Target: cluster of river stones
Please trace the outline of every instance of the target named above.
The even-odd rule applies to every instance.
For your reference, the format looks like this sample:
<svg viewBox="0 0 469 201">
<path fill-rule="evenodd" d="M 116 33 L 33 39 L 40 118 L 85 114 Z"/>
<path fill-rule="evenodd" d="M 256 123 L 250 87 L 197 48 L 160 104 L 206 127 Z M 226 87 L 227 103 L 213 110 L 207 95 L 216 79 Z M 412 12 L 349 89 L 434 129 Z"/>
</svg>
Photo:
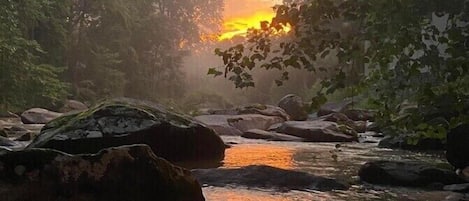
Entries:
<svg viewBox="0 0 469 201">
<path fill-rule="evenodd" d="M 0 186 L 0 199 L 7 201 L 34 200 L 131 200 L 140 201 L 154 199 L 161 200 L 190 201 L 205 200 L 200 184 L 221 185 L 235 184 L 248 186 L 276 188 L 283 190 L 315 190 L 324 191 L 348 189 L 350 185 L 343 181 L 290 170 L 285 170 L 267 166 L 251 166 L 235 169 L 199 169 L 218 166 L 223 162 L 226 145 L 219 135 L 235 135 L 249 138 L 275 141 L 316 142 L 342 142 L 377 143 L 382 136 L 372 124 L 373 112 L 351 108 L 352 101 L 325 104 L 315 115 L 308 114 L 300 97 L 288 94 L 275 106 L 257 104 L 222 110 L 202 110 L 199 116 L 191 117 L 171 111 L 158 104 L 130 99 L 116 99 L 104 102 L 89 108 L 77 101 L 69 101 L 61 114 L 38 108 L 27 110 L 18 117 L 0 120 Z M 457 142 L 449 152 L 448 161 L 458 170 L 459 176 L 453 170 L 434 167 L 428 164 L 391 161 L 371 161 L 363 165 L 358 174 L 363 182 L 378 184 L 442 189 L 468 193 L 469 185 L 464 177 L 469 175 L 468 129 L 461 127 L 456 129 L 449 139 Z"/>
</svg>

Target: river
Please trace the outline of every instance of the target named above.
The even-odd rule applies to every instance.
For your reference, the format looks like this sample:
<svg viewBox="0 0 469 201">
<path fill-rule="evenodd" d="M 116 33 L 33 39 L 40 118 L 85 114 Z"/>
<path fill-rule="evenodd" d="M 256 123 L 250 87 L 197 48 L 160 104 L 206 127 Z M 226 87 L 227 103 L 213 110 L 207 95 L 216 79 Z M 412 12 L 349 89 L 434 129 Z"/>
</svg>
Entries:
<svg viewBox="0 0 469 201">
<path fill-rule="evenodd" d="M 273 189 L 255 188 L 250 188 L 242 186 L 234 186 L 216 187 L 202 184 L 205 197 L 209 201 L 292 201 L 307 200 L 316 201 L 334 200 L 355 201 L 374 200 L 378 201 L 391 200 L 405 201 L 422 200 L 434 201 L 449 200 L 458 195 L 450 192 L 426 190 L 415 188 L 394 187 L 370 185 L 360 182 L 357 173 L 361 165 L 368 161 L 375 160 L 424 161 L 440 166 L 447 166 L 442 152 L 428 153 L 419 153 L 407 151 L 378 148 L 376 143 L 343 143 L 339 146 L 335 143 L 313 143 L 291 142 L 272 142 L 260 140 L 251 140 L 238 137 L 223 137 L 223 141 L 233 146 L 226 150 L 225 159 L 221 168 L 237 168 L 250 165 L 267 165 L 285 169 L 301 171 L 316 175 L 334 178 L 351 184 L 351 188 L 346 191 L 321 192 L 317 191 L 297 191 L 277 192 Z"/>
</svg>

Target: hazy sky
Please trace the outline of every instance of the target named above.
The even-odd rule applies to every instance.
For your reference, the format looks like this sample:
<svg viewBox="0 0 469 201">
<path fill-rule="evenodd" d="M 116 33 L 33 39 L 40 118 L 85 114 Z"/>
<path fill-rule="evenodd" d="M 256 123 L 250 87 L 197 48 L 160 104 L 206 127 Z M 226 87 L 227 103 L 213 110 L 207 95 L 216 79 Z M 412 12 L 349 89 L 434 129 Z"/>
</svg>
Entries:
<svg viewBox="0 0 469 201">
<path fill-rule="evenodd" d="M 272 6 L 279 2 L 278 0 L 277 1 L 273 0 L 225 0 L 225 12 L 224 14 L 225 18 L 240 17 L 244 17 L 248 15 L 251 15 L 256 12 L 261 11 L 272 11 Z"/>
</svg>

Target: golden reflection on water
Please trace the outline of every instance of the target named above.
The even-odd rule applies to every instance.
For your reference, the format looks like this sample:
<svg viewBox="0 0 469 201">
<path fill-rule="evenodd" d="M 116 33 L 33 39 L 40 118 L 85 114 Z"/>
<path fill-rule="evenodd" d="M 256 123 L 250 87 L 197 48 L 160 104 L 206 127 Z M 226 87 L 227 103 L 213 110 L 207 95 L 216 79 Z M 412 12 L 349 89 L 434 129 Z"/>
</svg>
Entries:
<svg viewBox="0 0 469 201">
<path fill-rule="evenodd" d="M 225 157 L 223 167 L 231 168 L 235 168 L 240 167 L 251 165 L 266 165 L 279 168 L 286 169 L 294 169 L 294 164 L 293 157 L 295 150 L 291 148 L 276 145 L 260 144 L 249 144 L 251 145 L 236 146 L 236 145 L 230 148 L 225 151 Z"/>
</svg>

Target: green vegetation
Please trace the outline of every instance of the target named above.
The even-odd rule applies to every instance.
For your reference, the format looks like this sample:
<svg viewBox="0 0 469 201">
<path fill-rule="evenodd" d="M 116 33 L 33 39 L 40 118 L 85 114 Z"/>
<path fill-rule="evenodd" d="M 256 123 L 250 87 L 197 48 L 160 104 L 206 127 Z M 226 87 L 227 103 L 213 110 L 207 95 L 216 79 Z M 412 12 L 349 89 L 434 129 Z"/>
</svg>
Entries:
<svg viewBox="0 0 469 201">
<path fill-rule="evenodd" d="M 354 93 L 367 95 L 369 106 L 378 109 L 378 123 L 383 126 L 386 133 L 412 134 L 420 138 L 444 138 L 447 131 L 459 124 L 468 122 L 469 102 L 469 19 L 469 1 L 465 0 L 435 1 L 395 0 L 390 1 L 378 0 L 309 0 L 305 1 L 288 1 L 283 5 L 277 7 L 277 16 L 270 22 L 262 22 L 262 30 L 251 30 L 247 42 L 222 50 L 216 48 L 215 53 L 222 58 L 224 65 L 223 69 L 212 68 L 208 73 L 216 76 L 223 75 L 233 82 L 237 88 L 255 87 L 251 71 L 259 68 L 268 70 L 275 69 L 283 72 L 276 82 L 279 86 L 289 78 L 289 72 L 292 68 L 305 69 L 314 72 L 321 78 L 321 87 L 312 99 L 312 107 L 316 107 L 327 101 L 326 95 L 344 88 L 352 88 Z M 291 25 L 293 31 L 288 36 L 278 36 L 277 31 L 287 24 Z M 335 63 L 325 62 L 335 58 Z"/>
<path fill-rule="evenodd" d="M 0 2 L 0 111 L 10 111 L 17 112 L 30 107 L 56 108 L 67 97 L 90 103 L 102 99 L 123 96 L 156 101 L 163 98 L 178 98 L 183 92 L 183 74 L 180 70 L 183 58 L 194 44 L 200 41 L 204 33 L 198 26 L 219 28 L 220 24 L 223 0 L 183 0 L 179 1 L 159 0 L 139 0 L 135 1 L 117 0 L 5 0 Z"/>
</svg>

